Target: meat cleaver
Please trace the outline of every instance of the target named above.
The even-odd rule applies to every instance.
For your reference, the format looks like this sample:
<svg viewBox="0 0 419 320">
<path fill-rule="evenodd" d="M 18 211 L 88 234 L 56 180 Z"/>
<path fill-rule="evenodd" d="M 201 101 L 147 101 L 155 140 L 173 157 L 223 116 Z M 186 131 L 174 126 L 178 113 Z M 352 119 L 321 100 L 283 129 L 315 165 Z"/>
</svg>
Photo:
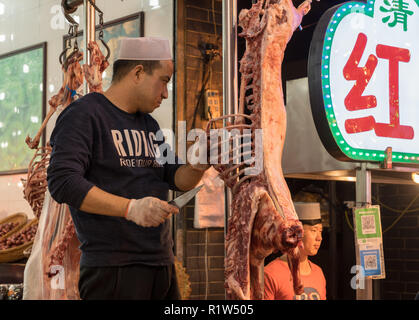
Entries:
<svg viewBox="0 0 419 320">
<path fill-rule="evenodd" d="M 191 190 L 186 192 L 180 196 L 168 202 L 171 205 L 173 205 L 179 208 L 180 209 L 184 206 L 200 191 L 203 186 L 204 185 L 201 185 Z"/>
</svg>

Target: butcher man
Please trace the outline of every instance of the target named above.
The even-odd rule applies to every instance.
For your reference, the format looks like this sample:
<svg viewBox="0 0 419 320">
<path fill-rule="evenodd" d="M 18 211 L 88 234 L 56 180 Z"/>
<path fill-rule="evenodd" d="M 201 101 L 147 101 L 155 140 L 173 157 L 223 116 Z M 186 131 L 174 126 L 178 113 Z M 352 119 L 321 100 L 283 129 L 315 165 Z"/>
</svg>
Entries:
<svg viewBox="0 0 419 320">
<path fill-rule="evenodd" d="M 296 212 L 303 225 L 304 233 L 303 242 L 304 248 L 300 250 L 300 260 L 299 271 L 304 288 L 304 292 L 300 295 L 296 296 L 294 293 L 291 273 L 288 266 L 286 254 L 274 260 L 264 268 L 264 300 L 326 300 L 326 281 L 321 268 L 309 260 L 308 257 L 316 255 L 320 247 L 322 239 L 322 228 L 320 208 L 320 203 L 314 203 L 294 202 Z"/>
<path fill-rule="evenodd" d="M 119 54 L 113 66 L 113 76 L 110 88 L 105 93 L 90 93 L 72 103 L 59 116 L 50 139 L 52 150 L 47 179 L 50 193 L 57 202 L 69 204 L 78 239 L 81 243 L 80 276 L 78 285 L 81 299 L 180 299 L 176 278 L 169 218 L 179 212 L 178 208 L 167 203 L 168 190 L 186 191 L 194 188 L 209 165 L 203 164 L 180 164 L 170 149 L 157 134 L 160 129 L 155 119 L 150 115 L 168 96 L 167 86 L 173 74 L 173 64 L 169 41 L 161 38 L 142 37 L 138 38 L 125 38 L 121 40 Z M 163 156 L 167 159 L 174 158 L 176 163 L 162 162 Z"/>
</svg>

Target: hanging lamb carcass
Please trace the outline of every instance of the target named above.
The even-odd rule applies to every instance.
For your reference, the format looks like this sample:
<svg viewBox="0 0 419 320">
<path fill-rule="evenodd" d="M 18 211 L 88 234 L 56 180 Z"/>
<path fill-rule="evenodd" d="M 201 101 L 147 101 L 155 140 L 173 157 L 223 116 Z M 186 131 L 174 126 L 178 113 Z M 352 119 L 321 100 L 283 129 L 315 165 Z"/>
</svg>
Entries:
<svg viewBox="0 0 419 320">
<path fill-rule="evenodd" d="M 281 76 L 281 67 L 286 47 L 293 33 L 300 24 L 304 15 L 310 10 L 311 0 L 307 0 L 295 9 L 291 0 L 260 0 L 249 9 L 241 10 L 238 23 L 242 29 L 240 35 L 246 39 L 246 50 L 240 62 L 241 84 L 240 88 L 239 113 L 211 120 L 208 125 L 207 132 L 219 120 L 228 118 L 231 122 L 223 129 L 228 131 L 232 129 L 240 129 L 244 139 L 246 129 L 252 129 L 251 148 L 255 157 L 263 157 L 263 168 L 258 174 L 246 175 L 246 163 L 215 165 L 226 184 L 232 191 L 231 215 L 228 221 L 228 227 L 225 242 L 226 255 L 225 260 L 225 284 L 228 299 L 263 299 L 263 275 L 264 259 L 273 252 L 280 251 L 287 254 L 288 262 L 293 278 L 294 292 L 301 295 L 303 288 L 299 273 L 299 250 L 302 246 L 303 229 L 295 211 L 291 196 L 282 171 L 281 161 L 286 129 L 286 113 L 283 96 Z M 262 129 L 262 154 L 256 154 L 255 146 L 257 141 L 255 133 L 256 129 Z M 251 115 L 244 115 L 245 100 Z M 233 151 L 230 155 L 232 161 L 235 156 Z M 221 149 L 222 141 L 216 148 Z"/>
</svg>

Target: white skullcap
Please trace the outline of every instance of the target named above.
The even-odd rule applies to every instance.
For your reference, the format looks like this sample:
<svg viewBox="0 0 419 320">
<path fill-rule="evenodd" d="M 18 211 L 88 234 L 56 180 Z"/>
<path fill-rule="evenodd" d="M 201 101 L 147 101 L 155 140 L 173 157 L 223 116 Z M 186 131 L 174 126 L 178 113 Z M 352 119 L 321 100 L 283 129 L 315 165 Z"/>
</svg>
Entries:
<svg viewBox="0 0 419 320">
<path fill-rule="evenodd" d="M 307 220 L 320 220 L 321 218 L 320 203 L 316 202 L 294 202 L 294 206 L 299 219 L 300 220 L 302 221 Z"/>
<path fill-rule="evenodd" d="M 116 60 L 172 60 L 169 40 L 167 39 L 155 37 L 139 37 L 135 38 L 122 38 L 119 43 L 119 53 L 117 56 Z"/>
</svg>

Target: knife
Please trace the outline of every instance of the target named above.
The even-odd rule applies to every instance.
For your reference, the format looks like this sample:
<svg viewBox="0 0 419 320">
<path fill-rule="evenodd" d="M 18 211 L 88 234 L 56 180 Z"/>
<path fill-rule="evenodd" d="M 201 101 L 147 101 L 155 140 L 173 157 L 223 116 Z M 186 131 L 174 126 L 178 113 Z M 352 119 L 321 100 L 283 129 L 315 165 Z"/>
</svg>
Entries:
<svg viewBox="0 0 419 320">
<path fill-rule="evenodd" d="M 180 209 L 184 206 L 200 191 L 203 186 L 204 185 L 201 185 L 197 187 L 187 192 L 186 192 L 180 196 L 168 202 L 171 205 L 173 205 L 179 208 Z"/>
</svg>

